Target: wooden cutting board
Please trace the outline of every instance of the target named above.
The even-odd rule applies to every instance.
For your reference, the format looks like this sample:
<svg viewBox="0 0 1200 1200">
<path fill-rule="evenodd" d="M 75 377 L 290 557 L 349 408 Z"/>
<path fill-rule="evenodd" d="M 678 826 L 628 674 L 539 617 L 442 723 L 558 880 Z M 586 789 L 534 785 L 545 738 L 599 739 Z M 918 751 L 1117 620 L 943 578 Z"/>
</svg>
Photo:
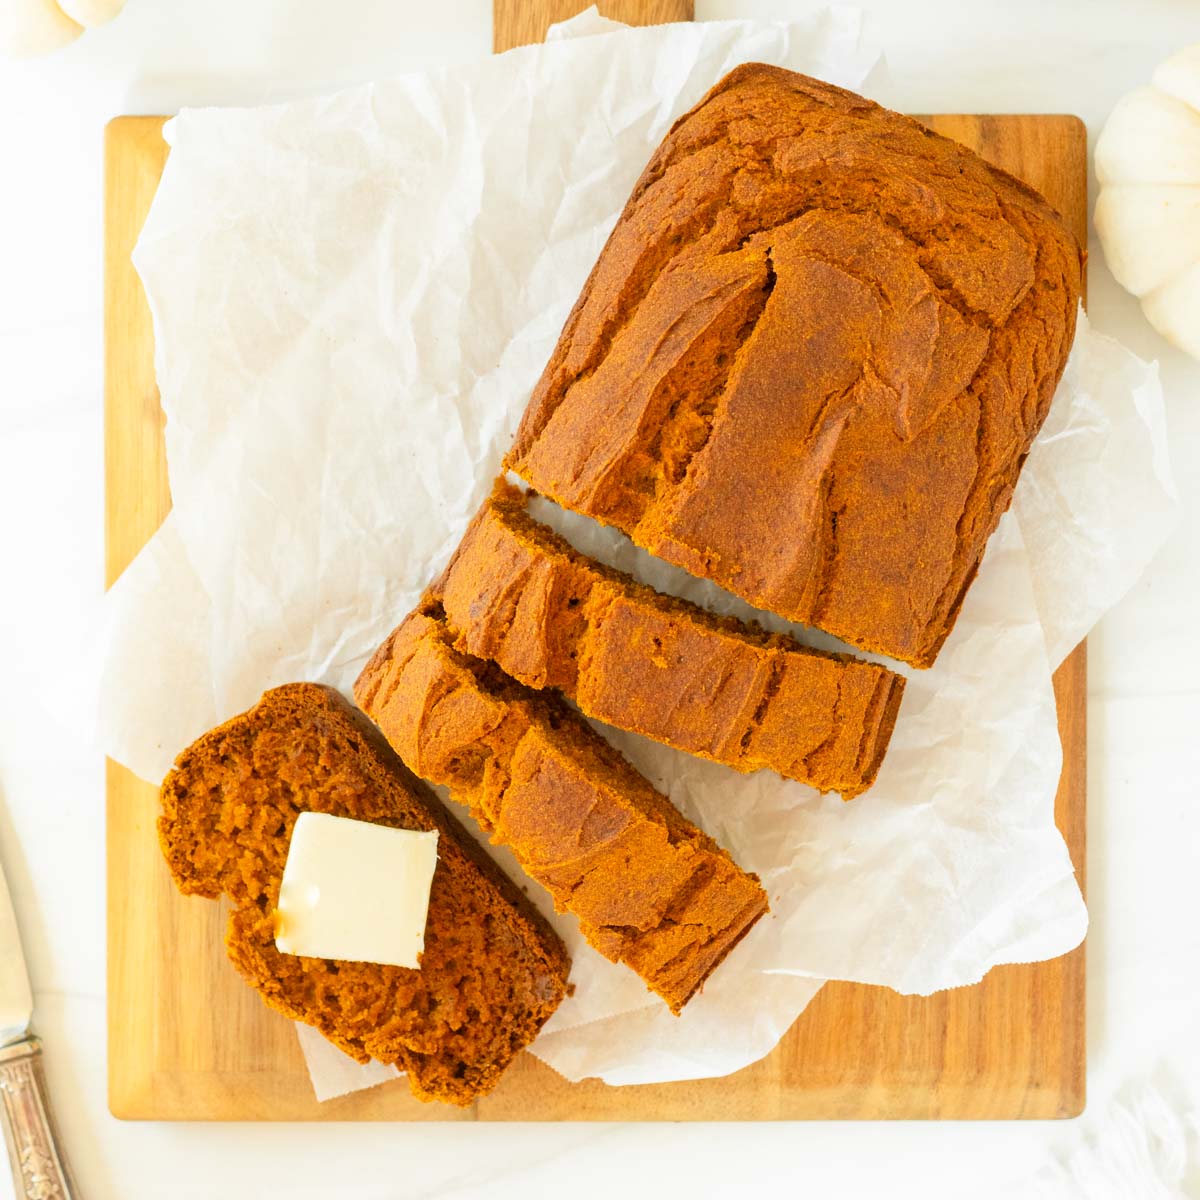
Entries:
<svg viewBox="0 0 1200 1200">
<path fill-rule="evenodd" d="M 224 906 L 175 892 L 156 842 L 157 790 L 110 761 L 107 805 L 109 1102 L 115 1116 L 131 1119 L 270 1120 L 742 1120 L 832 1118 L 1056 1118 L 1081 1113 L 1085 1096 L 1085 980 L 1083 948 L 1051 962 L 994 969 L 981 984 L 927 998 L 903 997 L 880 987 L 827 984 L 769 1057 L 725 1079 L 624 1088 L 568 1083 L 527 1053 L 521 1056 L 494 1093 L 465 1111 L 415 1102 L 401 1080 L 321 1104 L 314 1101 L 293 1027 L 243 984 L 223 954 Z M 129 258 L 166 160 L 160 117 L 113 120 L 106 137 L 106 480 L 107 577 L 111 584 L 157 527 L 170 507 L 149 311 Z M 1072 222 L 1082 242 L 1086 236 L 1086 132 L 1073 116 L 940 116 L 923 119 L 1041 190 Z M 1055 811 L 1082 882 L 1085 862 L 1086 656 L 1081 644 L 1054 677 L 1065 760 Z M 540 37 L 545 25 L 520 4 L 497 14 L 497 48 Z M 608 10 L 624 19 L 689 15 L 667 0 L 654 5 Z"/>
</svg>

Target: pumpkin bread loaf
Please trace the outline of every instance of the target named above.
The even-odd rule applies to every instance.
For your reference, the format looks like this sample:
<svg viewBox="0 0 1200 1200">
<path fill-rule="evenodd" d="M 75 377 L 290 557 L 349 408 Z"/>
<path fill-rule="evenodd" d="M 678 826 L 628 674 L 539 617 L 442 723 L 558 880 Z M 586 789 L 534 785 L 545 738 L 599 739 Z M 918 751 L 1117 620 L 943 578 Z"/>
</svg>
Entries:
<svg viewBox="0 0 1200 1200">
<path fill-rule="evenodd" d="M 646 167 L 579 298 L 529 404 L 506 464 L 542 495 L 624 531 L 639 545 L 696 575 L 713 579 L 758 607 L 828 631 L 855 645 L 923 667 L 931 664 L 952 627 L 989 537 L 1007 506 L 1029 447 L 1044 419 L 1071 346 L 1081 283 L 1081 251 L 1067 226 L 1034 191 L 956 143 L 852 93 L 770 65 L 748 64 L 733 70 L 677 122 Z"/>
<path fill-rule="evenodd" d="M 515 1055 L 533 1039 L 565 994 L 569 963 L 564 947 L 546 921 L 418 779 L 414 779 L 372 726 L 334 691 L 311 684 L 295 684 L 268 691 L 255 707 L 205 735 L 183 752 L 162 786 L 161 845 L 174 879 L 182 892 L 233 901 L 226 946 L 234 965 L 271 1007 L 319 1029 L 333 1043 L 360 1062 L 372 1057 L 404 1070 L 417 1098 L 466 1105 L 493 1088 Z M 273 916 L 294 823 L 300 813 L 312 810 L 401 828 L 438 831 L 438 861 L 432 884 L 421 969 L 294 956 L 275 949 Z"/>
<path fill-rule="evenodd" d="M 770 767 L 782 775 L 849 798 L 870 787 L 885 752 L 903 690 L 903 678 L 881 666 L 807 648 L 788 637 L 712 615 L 687 602 L 661 594 L 576 552 L 565 540 L 527 514 L 523 493 L 502 481 L 479 512 L 431 595 L 441 604 L 456 650 L 497 663 L 508 675 L 531 687 L 559 689 L 589 716 L 745 772 Z"/>
<path fill-rule="evenodd" d="M 633 969 L 677 1014 L 726 955 L 767 910 L 767 898 L 756 877 L 740 870 L 723 850 L 682 815 L 555 694 L 529 690 L 506 676 L 495 666 L 458 652 L 436 603 L 428 603 L 404 621 L 375 654 L 355 685 L 356 700 L 410 767 L 466 805 L 496 843 L 510 847 L 526 872 L 550 892 L 558 909 L 576 914 L 583 934 L 600 953 Z"/>
</svg>

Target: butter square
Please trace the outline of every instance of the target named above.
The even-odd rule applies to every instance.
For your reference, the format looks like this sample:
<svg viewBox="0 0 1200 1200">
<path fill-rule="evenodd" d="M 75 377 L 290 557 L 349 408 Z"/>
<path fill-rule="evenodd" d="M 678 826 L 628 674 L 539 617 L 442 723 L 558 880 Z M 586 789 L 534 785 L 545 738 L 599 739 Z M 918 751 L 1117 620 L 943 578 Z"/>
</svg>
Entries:
<svg viewBox="0 0 1200 1200">
<path fill-rule="evenodd" d="M 438 832 L 411 831 L 317 812 L 304 812 L 297 818 L 292 833 L 275 915 L 275 948 L 287 954 L 419 968 L 432 881 L 437 862 Z"/>
</svg>

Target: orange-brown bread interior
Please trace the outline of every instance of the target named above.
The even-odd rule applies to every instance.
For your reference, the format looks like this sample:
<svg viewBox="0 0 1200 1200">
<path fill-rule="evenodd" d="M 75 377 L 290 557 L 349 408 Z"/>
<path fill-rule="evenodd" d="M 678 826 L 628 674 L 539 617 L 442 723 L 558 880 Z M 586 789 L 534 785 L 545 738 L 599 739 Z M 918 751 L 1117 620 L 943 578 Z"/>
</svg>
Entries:
<svg viewBox="0 0 1200 1200">
<path fill-rule="evenodd" d="M 569 963 L 564 947 L 549 925 L 419 780 L 415 780 L 368 722 L 334 691 L 308 683 L 269 690 L 255 707 L 207 734 L 183 752 L 163 784 L 159 836 L 168 865 L 181 891 L 217 899 L 223 892 L 233 903 L 226 943 L 233 964 L 271 1007 L 316 1027 L 332 1042 L 361 1062 L 371 1057 L 405 1070 L 417 1098 L 466 1105 L 492 1089 L 517 1053 L 533 1039 L 565 994 Z M 316 811 L 403 828 L 439 831 L 437 867 L 433 879 L 420 969 L 294 956 L 275 950 L 273 917 L 294 821 L 303 811 Z"/>
</svg>

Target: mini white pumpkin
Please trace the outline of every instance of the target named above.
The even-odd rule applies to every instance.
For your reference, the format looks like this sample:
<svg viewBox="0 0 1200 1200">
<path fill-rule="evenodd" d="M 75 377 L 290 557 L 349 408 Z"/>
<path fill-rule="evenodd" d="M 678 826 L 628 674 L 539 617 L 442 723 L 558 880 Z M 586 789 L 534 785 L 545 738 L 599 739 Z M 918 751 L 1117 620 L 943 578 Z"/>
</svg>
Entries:
<svg viewBox="0 0 1200 1200">
<path fill-rule="evenodd" d="M 1192 46 L 1158 66 L 1150 85 L 1126 95 L 1114 108 L 1097 143 L 1094 160 L 1101 188 L 1095 211 L 1095 225 L 1109 266 L 1116 280 L 1141 299 L 1144 315 L 1162 335 L 1194 357 L 1200 358 L 1200 47 Z"/>
<path fill-rule="evenodd" d="M 34 57 L 50 53 L 74 41 L 83 31 L 81 26 L 67 16 L 53 0 L 0 0 L 0 55 L 11 58 Z"/>
<path fill-rule="evenodd" d="M 82 34 L 85 28 L 104 23 L 116 16 L 126 0 L 9 0 L 0 0 L 0 57 L 18 58 L 33 57 L 48 54 L 72 42 Z"/>
<path fill-rule="evenodd" d="M 58 5 L 66 15 L 82 26 L 91 28 L 111 21 L 121 10 L 126 0 L 58 0 Z"/>
</svg>

